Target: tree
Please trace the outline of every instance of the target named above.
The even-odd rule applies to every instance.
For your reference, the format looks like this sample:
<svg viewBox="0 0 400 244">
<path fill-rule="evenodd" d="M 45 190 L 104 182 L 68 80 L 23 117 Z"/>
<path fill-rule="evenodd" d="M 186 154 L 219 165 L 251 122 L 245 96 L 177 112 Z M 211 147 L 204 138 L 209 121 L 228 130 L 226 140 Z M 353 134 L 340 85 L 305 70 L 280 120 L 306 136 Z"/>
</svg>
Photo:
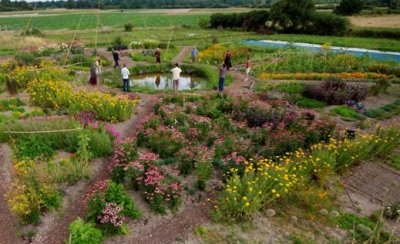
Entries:
<svg viewBox="0 0 400 244">
<path fill-rule="evenodd" d="M 282 0 L 272 5 L 270 16 L 275 26 L 277 25 L 285 32 L 289 32 L 293 33 L 297 32 L 301 32 L 306 29 L 312 20 L 312 17 L 315 12 L 315 3 L 311 0 Z"/>
<path fill-rule="evenodd" d="M 342 0 L 340 4 L 338 5 L 334 11 L 334 13 L 342 15 L 352 15 L 361 12 L 362 8 L 363 8 L 363 4 L 362 0 Z"/>
<path fill-rule="evenodd" d="M 73 0 L 67 0 L 65 7 L 68 9 L 72 9 L 75 8 L 75 1 Z"/>
</svg>

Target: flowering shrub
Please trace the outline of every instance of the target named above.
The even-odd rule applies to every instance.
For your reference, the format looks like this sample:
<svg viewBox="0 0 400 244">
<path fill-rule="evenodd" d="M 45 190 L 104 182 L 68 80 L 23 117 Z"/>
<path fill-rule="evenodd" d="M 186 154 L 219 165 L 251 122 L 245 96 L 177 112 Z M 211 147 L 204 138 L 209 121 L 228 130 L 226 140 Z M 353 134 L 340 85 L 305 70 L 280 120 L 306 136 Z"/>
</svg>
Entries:
<svg viewBox="0 0 400 244">
<path fill-rule="evenodd" d="M 124 229 L 123 224 L 126 220 L 126 217 L 130 217 L 136 219 L 140 217 L 141 213 L 135 206 L 131 198 L 126 193 L 122 185 L 113 182 L 109 182 L 100 182 L 92 191 L 87 194 L 88 202 L 88 220 L 96 222 L 101 229 L 106 233 L 111 234 L 122 234 L 126 232 L 125 227 Z"/>
<path fill-rule="evenodd" d="M 43 60 L 36 65 L 28 66 L 18 66 L 12 63 L 6 63 L 0 67 L 0 71 L 4 72 L 6 80 L 8 80 L 9 85 L 15 86 L 16 90 L 25 90 L 30 82 L 35 79 L 40 81 L 47 80 L 59 81 L 62 80 L 70 80 L 71 78 L 67 70 L 56 66 L 51 62 Z"/>
<path fill-rule="evenodd" d="M 49 56 L 53 54 L 67 53 L 69 52 L 72 54 L 79 54 L 83 53 L 84 49 L 84 45 L 82 43 L 76 42 L 71 42 L 69 43 L 62 43 L 52 44 L 40 47 L 36 52 L 37 56 Z"/>
<path fill-rule="evenodd" d="M 123 121 L 129 118 L 133 112 L 133 108 L 136 104 L 136 100 L 130 100 L 125 96 L 113 96 L 109 94 L 105 94 L 100 92 L 74 92 L 69 84 L 65 81 L 41 80 L 32 80 L 28 86 L 28 92 L 34 104 L 39 106 L 67 112 L 74 114 L 84 111 L 94 113 L 97 119 L 114 122 L 117 121 Z"/>
<path fill-rule="evenodd" d="M 130 178 L 134 189 L 140 191 L 147 202 L 149 202 L 151 208 L 158 213 L 165 213 L 167 207 L 175 209 L 179 206 L 182 192 L 181 184 L 174 178 L 170 176 L 155 164 L 159 159 L 159 155 L 152 153 L 147 153 L 139 156 L 137 160 L 131 162 L 123 168 L 127 171 L 127 174 Z"/>
<path fill-rule="evenodd" d="M 344 79 L 388 79 L 392 77 L 384 74 L 368 72 L 354 72 L 332 73 L 272 73 L 266 72 L 268 73 L 262 73 L 257 76 L 262 80 L 276 79 L 281 80 L 322 80 L 327 79 L 332 77 Z"/>
<path fill-rule="evenodd" d="M 97 217 L 100 224 L 105 225 L 112 225 L 112 226 L 117 228 L 121 226 L 125 221 L 124 217 L 120 215 L 121 210 L 122 212 L 122 207 L 119 207 L 116 203 L 112 202 L 112 203 L 107 202 L 106 205 L 102 211 L 101 215 Z"/>
<path fill-rule="evenodd" d="M 229 48 L 224 46 L 221 44 L 214 44 L 206 49 L 199 52 L 198 56 L 199 60 L 208 63 L 215 64 L 219 64 L 224 60 L 225 54 L 228 49 L 230 50 Z M 247 56 L 248 52 L 249 52 L 248 48 L 240 47 L 235 47 L 231 49 L 232 57 L 234 61 L 241 58 L 242 59 Z"/>
<path fill-rule="evenodd" d="M 174 156 L 181 148 L 184 144 L 184 140 L 185 138 L 183 134 L 174 127 L 169 127 L 162 125 L 156 129 L 148 128 L 138 133 L 138 144 L 139 146 L 143 145 L 148 147 L 154 152 L 158 154 L 163 158 L 170 158 Z"/>
<path fill-rule="evenodd" d="M 400 131 L 395 129 L 381 130 L 379 128 L 375 135 L 368 135 L 362 136 L 353 141 L 347 140 L 339 140 L 331 139 L 329 143 L 320 143 L 311 147 L 311 151 L 307 153 L 300 149 L 293 153 L 289 153 L 276 159 L 266 159 L 255 162 L 245 162 L 246 166 L 242 177 L 238 169 L 232 168 L 231 171 L 232 176 L 227 181 L 226 187 L 222 195 L 219 200 L 217 208 L 214 215 L 221 220 L 232 222 L 244 220 L 250 220 L 252 215 L 262 209 L 268 204 L 293 193 L 299 189 L 305 189 L 310 180 L 322 180 L 327 172 L 340 171 L 351 166 L 355 163 L 376 156 L 381 157 L 385 157 L 400 144 Z"/>
<path fill-rule="evenodd" d="M 16 177 L 11 188 L 12 190 L 7 194 L 8 203 L 12 212 L 19 216 L 23 223 L 32 224 L 37 224 L 40 220 L 40 213 L 45 210 L 50 209 L 57 208 L 60 206 L 62 197 L 53 185 L 44 183 L 38 171 L 35 168 L 36 162 L 30 161 L 28 162 L 20 162 L 15 165 Z"/>
</svg>

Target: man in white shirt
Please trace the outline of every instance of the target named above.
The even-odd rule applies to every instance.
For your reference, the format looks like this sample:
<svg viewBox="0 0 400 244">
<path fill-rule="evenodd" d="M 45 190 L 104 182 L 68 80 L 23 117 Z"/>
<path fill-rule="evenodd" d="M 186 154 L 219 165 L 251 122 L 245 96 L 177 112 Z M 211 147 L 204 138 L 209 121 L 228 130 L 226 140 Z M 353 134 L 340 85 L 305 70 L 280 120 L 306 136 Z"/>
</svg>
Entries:
<svg viewBox="0 0 400 244">
<path fill-rule="evenodd" d="M 179 68 L 179 64 L 177 63 L 176 63 L 174 68 L 171 71 L 173 75 L 173 88 L 175 92 L 177 92 L 179 87 L 180 72 L 181 74 L 182 70 Z"/>
<path fill-rule="evenodd" d="M 124 92 L 128 92 L 130 91 L 129 82 L 129 78 L 130 74 L 129 70 L 126 66 L 126 64 L 123 64 L 123 68 L 121 69 L 121 73 L 123 81 L 123 90 Z"/>
</svg>

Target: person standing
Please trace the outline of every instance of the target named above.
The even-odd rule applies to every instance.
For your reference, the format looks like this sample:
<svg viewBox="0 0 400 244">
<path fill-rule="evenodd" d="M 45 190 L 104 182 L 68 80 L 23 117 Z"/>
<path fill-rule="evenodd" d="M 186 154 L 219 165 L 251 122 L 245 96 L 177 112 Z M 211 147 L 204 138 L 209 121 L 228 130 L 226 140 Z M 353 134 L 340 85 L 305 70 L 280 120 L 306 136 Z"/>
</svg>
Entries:
<svg viewBox="0 0 400 244">
<path fill-rule="evenodd" d="M 159 48 L 157 48 L 154 54 L 156 58 L 156 63 L 160 64 L 161 62 L 161 53 Z"/>
<path fill-rule="evenodd" d="M 194 47 L 191 52 L 191 62 L 194 63 L 197 61 L 198 51 L 196 47 Z"/>
<path fill-rule="evenodd" d="M 224 89 L 224 83 L 227 71 L 228 71 L 227 65 L 224 62 L 220 68 L 219 66 L 219 79 L 218 90 L 219 94 L 223 94 L 222 93 Z"/>
<path fill-rule="evenodd" d="M 94 64 L 93 63 L 90 69 L 90 76 L 89 83 L 92 85 L 97 85 L 97 80 L 96 65 Z"/>
<path fill-rule="evenodd" d="M 100 82 L 100 76 L 102 71 L 101 66 L 101 59 L 99 58 L 98 57 L 95 63 L 96 69 L 97 80 L 99 84 Z"/>
<path fill-rule="evenodd" d="M 113 51 L 113 58 L 115 63 L 114 66 L 114 70 L 117 66 L 118 68 L 120 67 L 119 62 L 120 59 L 119 54 L 117 51 Z"/>
<path fill-rule="evenodd" d="M 175 92 L 178 92 L 179 86 L 180 73 L 183 71 L 179 68 L 179 64 L 177 63 L 176 63 L 174 68 L 171 71 L 173 75 L 173 88 Z"/>
<path fill-rule="evenodd" d="M 121 69 L 121 73 L 123 81 L 123 90 L 124 92 L 128 92 L 130 91 L 129 82 L 129 78 L 130 74 L 129 70 L 126 66 L 126 64 L 123 64 L 123 68 Z"/>
<path fill-rule="evenodd" d="M 101 73 L 101 59 L 99 58 L 97 58 L 95 62 L 97 76 L 98 75 Z"/>
<path fill-rule="evenodd" d="M 231 59 L 232 54 L 231 53 L 229 49 L 225 54 L 224 62 L 227 68 L 228 71 L 232 66 Z"/>
</svg>

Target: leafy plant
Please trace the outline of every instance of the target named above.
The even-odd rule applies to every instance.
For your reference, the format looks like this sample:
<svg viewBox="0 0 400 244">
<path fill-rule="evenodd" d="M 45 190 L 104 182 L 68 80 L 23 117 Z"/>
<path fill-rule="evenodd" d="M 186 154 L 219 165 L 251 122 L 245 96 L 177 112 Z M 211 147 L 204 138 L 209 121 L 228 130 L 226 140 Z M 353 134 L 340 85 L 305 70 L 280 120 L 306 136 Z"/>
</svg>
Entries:
<svg viewBox="0 0 400 244">
<path fill-rule="evenodd" d="M 130 23 L 125 23 L 124 26 L 124 30 L 127 32 L 131 32 L 133 30 L 134 26 L 133 24 L 129 22 Z M 121 42 L 120 44 L 122 44 Z"/>
<path fill-rule="evenodd" d="M 102 243 L 103 239 L 103 235 L 101 231 L 95 227 L 96 226 L 92 223 L 85 223 L 82 219 L 78 218 L 78 219 L 71 223 L 69 227 L 70 235 L 68 243 L 73 244 L 88 244 L 86 243 L 98 244 Z"/>
<path fill-rule="evenodd" d="M 346 106 L 339 106 L 337 107 L 332 109 L 331 111 L 336 114 L 345 118 L 359 119 L 363 119 L 363 116 L 361 115 L 355 110 Z"/>
<path fill-rule="evenodd" d="M 36 158 L 48 159 L 52 156 L 53 156 L 55 152 L 52 146 L 51 142 L 43 140 L 38 136 L 34 135 L 29 137 L 24 140 L 18 140 L 16 144 L 16 153 L 17 159 L 21 160 L 24 159 L 38 159 Z"/>
</svg>

